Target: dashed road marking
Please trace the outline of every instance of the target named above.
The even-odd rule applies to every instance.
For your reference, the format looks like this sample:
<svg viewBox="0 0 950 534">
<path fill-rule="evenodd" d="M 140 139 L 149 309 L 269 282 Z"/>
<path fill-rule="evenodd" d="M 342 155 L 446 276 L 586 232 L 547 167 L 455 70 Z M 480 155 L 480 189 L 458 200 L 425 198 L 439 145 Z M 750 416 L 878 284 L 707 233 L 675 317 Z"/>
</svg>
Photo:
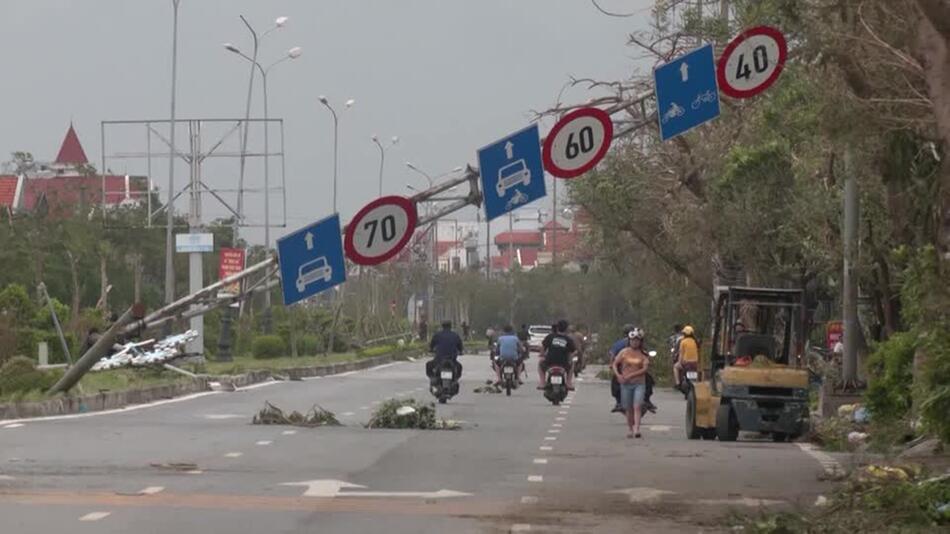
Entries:
<svg viewBox="0 0 950 534">
<path fill-rule="evenodd" d="M 547 433 L 552 434 L 556 434 L 561 432 L 561 430 L 559 429 L 551 429 L 547 431 L 549 432 Z"/>
<path fill-rule="evenodd" d="M 355 413 L 353 412 L 345 412 L 341 414 L 343 417 L 347 417 L 355 415 Z"/>
<path fill-rule="evenodd" d="M 282 430 L 282 435 L 293 435 L 297 433 L 297 431 L 295 430 L 284 430 L 283 432 Z"/>
<path fill-rule="evenodd" d="M 243 453 L 241 452 L 230 452 L 223 455 L 227 458 L 237 458 L 243 455 Z"/>
<path fill-rule="evenodd" d="M 548 463 L 548 459 L 544 458 L 535 458 L 534 460 L 533 458 L 533 463 L 543 465 Z"/>
<path fill-rule="evenodd" d="M 539 475 L 532 475 L 527 477 L 528 482 L 543 482 L 543 476 Z"/>
<path fill-rule="evenodd" d="M 24 424 L 20 423 L 15 423 L 11 424 L 7 424 L 1 428 L 8 429 L 12 429 L 19 428 L 25 426 Z"/>
<path fill-rule="evenodd" d="M 186 472 L 186 474 L 190 474 L 195 475 L 203 474 L 204 472 L 203 470 L 199 470 L 195 469 L 197 470 L 191 470 Z"/>
<path fill-rule="evenodd" d="M 367 411 L 365 410 L 369 410 L 369 407 L 367 406 L 364 406 L 360 407 L 360 410 Z"/>
<path fill-rule="evenodd" d="M 102 519 L 111 515 L 111 512 L 93 512 L 83 516 L 79 518 L 79 521 L 98 521 Z"/>
<path fill-rule="evenodd" d="M 670 431 L 673 427 L 666 425 L 648 425 L 646 428 L 651 431 L 662 432 L 666 432 Z"/>
<path fill-rule="evenodd" d="M 371 402 L 371 405 L 375 406 L 381 404 L 381 401 L 376 400 Z"/>
<path fill-rule="evenodd" d="M 560 423 L 555 423 L 551 425 L 553 429 L 554 428 L 561 428 L 563 425 Z"/>
<path fill-rule="evenodd" d="M 256 442 L 256 445 L 261 446 L 267 446 L 272 444 L 273 442 L 269 440 L 262 440 Z"/>
<path fill-rule="evenodd" d="M 568 411 L 564 410 L 557 412 L 561 415 L 568 415 Z"/>
<path fill-rule="evenodd" d="M 145 495 L 153 495 L 162 492 L 165 488 L 161 486 L 152 486 L 142 489 L 138 494 Z"/>
<path fill-rule="evenodd" d="M 836 476 L 844 473 L 844 470 L 839 462 L 827 454 L 815 448 L 812 444 L 806 443 L 797 443 L 798 447 L 804 452 L 819 462 L 823 469 L 826 476 Z"/>
<path fill-rule="evenodd" d="M 523 496 L 521 499 L 521 503 L 524 504 L 535 504 L 539 502 L 539 498 L 534 496 Z"/>
<path fill-rule="evenodd" d="M 525 532 L 531 532 L 531 524 L 513 524 L 510 529 L 510 533 Z"/>
<path fill-rule="evenodd" d="M 10 481 L 15 480 L 15 477 L 7 475 L 0 475 L 0 481 Z"/>
<path fill-rule="evenodd" d="M 215 420 L 240 419 L 245 417 L 244 415 L 236 414 L 206 414 L 201 417 L 206 418 L 204 419 Z"/>
<path fill-rule="evenodd" d="M 549 446 L 541 446 L 540 445 L 539 450 L 544 451 L 553 451 L 553 447 Z"/>
<path fill-rule="evenodd" d="M 555 420 L 561 422 L 566 421 L 566 417 L 556 417 Z"/>
<path fill-rule="evenodd" d="M 544 439 L 548 441 L 556 441 L 557 439 L 557 437 L 553 436 L 546 436 Z"/>
</svg>

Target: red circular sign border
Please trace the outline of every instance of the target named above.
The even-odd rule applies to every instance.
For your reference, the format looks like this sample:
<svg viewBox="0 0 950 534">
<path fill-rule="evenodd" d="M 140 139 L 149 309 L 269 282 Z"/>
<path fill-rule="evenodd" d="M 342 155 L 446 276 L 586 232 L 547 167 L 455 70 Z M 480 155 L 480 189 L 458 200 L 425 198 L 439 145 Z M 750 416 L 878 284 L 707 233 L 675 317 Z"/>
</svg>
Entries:
<svg viewBox="0 0 950 534">
<path fill-rule="evenodd" d="M 728 96 L 735 98 L 749 98 L 757 95 L 771 86 L 782 73 L 787 57 L 787 42 L 781 31 L 771 26 L 757 26 L 746 30 L 731 40 L 721 55 L 716 68 L 718 82 L 720 90 Z M 750 90 L 738 90 L 728 84 L 725 74 L 725 66 L 729 58 L 734 51 L 742 42 L 755 35 L 766 35 L 773 38 L 777 42 L 779 49 L 779 61 L 776 69 L 765 82 Z"/>
<path fill-rule="evenodd" d="M 356 264 L 369 266 L 380 264 L 394 257 L 404 248 L 411 238 L 418 219 L 415 203 L 408 198 L 396 195 L 377 198 L 362 208 L 351 220 L 345 231 L 344 248 L 347 257 Z M 379 257 L 372 257 L 364 256 L 357 252 L 353 243 L 354 237 L 358 222 L 372 210 L 386 204 L 395 204 L 401 207 L 407 213 L 409 229 L 403 237 L 392 250 Z"/>
<path fill-rule="evenodd" d="M 575 178 L 585 173 L 594 167 L 606 154 L 612 142 L 613 132 L 613 126 L 609 116 L 606 112 L 598 108 L 586 107 L 571 111 L 559 120 L 545 138 L 542 154 L 544 167 L 550 174 L 558 178 L 567 179 Z M 600 148 L 591 161 L 583 166 L 573 170 L 567 170 L 556 167 L 551 154 L 554 140 L 559 132 L 569 123 L 575 119 L 583 116 L 593 117 L 598 120 L 604 127 L 606 141 Z"/>
</svg>

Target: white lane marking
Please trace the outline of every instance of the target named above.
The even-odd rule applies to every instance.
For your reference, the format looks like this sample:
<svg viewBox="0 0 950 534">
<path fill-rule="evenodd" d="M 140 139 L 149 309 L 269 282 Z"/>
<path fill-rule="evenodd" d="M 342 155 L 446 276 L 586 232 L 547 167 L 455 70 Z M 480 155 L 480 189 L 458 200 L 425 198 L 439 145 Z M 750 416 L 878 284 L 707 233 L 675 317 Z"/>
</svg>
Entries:
<svg viewBox="0 0 950 534">
<path fill-rule="evenodd" d="M 555 423 L 551 425 L 553 429 L 554 428 L 561 428 L 563 425 L 560 423 Z"/>
<path fill-rule="evenodd" d="M 111 512 L 93 512 L 83 516 L 79 518 L 79 521 L 98 521 L 102 519 L 111 515 Z"/>
<path fill-rule="evenodd" d="M 235 391 L 247 391 L 284 383 L 283 381 L 270 380 L 237 388 L 236 387 Z"/>
<path fill-rule="evenodd" d="M 343 417 L 347 417 L 355 415 L 355 413 L 353 412 L 345 412 L 341 414 Z M 363 409 L 369 409 L 367 408 L 360 408 Z"/>
<path fill-rule="evenodd" d="M 223 455 L 227 458 L 237 458 L 243 455 L 243 453 L 241 452 L 230 452 Z"/>
<path fill-rule="evenodd" d="M 737 505 L 749 507 L 762 507 L 783 504 L 785 501 L 765 499 L 757 499 L 746 497 L 740 497 L 742 498 L 728 499 L 703 499 L 696 501 L 700 504 L 721 506 L 719 505 L 732 506 Z"/>
<path fill-rule="evenodd" d="M 548 459 L 544 458 L 537 458 L 533 459 L 533 461 L 534 464 L 542 464 L 540 465 L 546 464 L 548 463 Z"/>
<path fill-rule="evenodd" d="M 556 434 L 561 432 L 561 430 L 559 429 L 551 429 L 547 431 L 549 432 L 547 433 L 552 434 Z"/>
<path fill-rule="evenodd" d="M 165 488 L 161 486 L 152 486 L 142 489 L 138 494 L 147 495 L 153 495 L 162 492 Z"/>
<path fill-rule="evenodd" d="M 557 437 L 551 436 L 546 436 L 544 439 L 548 441 L 556 441 L 557 439 Z"/>
<path fill-rule="evenodd" d="M 202 474 L 205 472 L 202 470 L 189 470 L 191 471 L 187 471 L 186 474 L 197 475 Z"/>
<path fill-rule="evenodd" d="M 5 429 L 10 429 L 19 428 L 25 426 L 24 424 L 20 423 L 12 423 L 14 424 L 9 424 L 2 427 Z"/>
<path fill-rule="evenodd" d="M 256 445 L 261 446 L 265 446 L 270 445 L 274 442 L 273 441 L 267 440 L 256 441 Z"/>
<path fill-rule="evenodd" d="M 7 475 L 0 475 L 0 481 L 10 481 L 15 480 L 15 477 Z"/>
<path fill-rule="evenodd" d="M 325 378 L 325 376 L 314 376 L 310 377 L 303 377 L 302 380 L 306 381 L 315 380 L 319 380 Z M 334 376 L 332 375 L 327 375 L 330 376 Z"/>
<path fill-rule="evenodd" d="M 819 450 L 810 443 L 797 443 L 798 447 L 804 452 L 816 460 L 822 467 L 826 476 L 836 476 L 844 474 L 844 470 L 839 462 L 827 454 Z"/>
<path fill-rule="evenodd" d="M 375 371 L 394 366 L 399 362 L 395 362 L 386 364 L 384 364 L 373 368 L 371 369 Z"/>
<path fill-rule="evenodd" d="M 553 451 L 553 447 L 549 446 L 541 446 L 540 445 L 539 450 L 544 451 Z"/>
<path fill-rule="evenodd" d="M 566 421 L 566 417 L 556 417 L 555 420 L 561 422 Z"/>
<path fill-rule="evenodd" d="M 561 415 L 568 415 L 569 412 L 567 410 L 563 410 L 558 412 Z"/>
<path fill-rule="evenodd" d="M 649 425 L 648 424 L 647 429 L 651 431 L 662 432 L 666 432 L 670 431 L 673 427 L 666 425 Z"/>
<path fill-rule="evenodd" d="M 528 482 L 543 482 L 543 476 L 539 475 L 532 475 L 527 477 Z"/>
<path fill-rule="evenodd" d="M 328 376 L 341 377 L 345 377 L 350 376 L 357 373 L 358 371 L 353 370 L 355 371 L 350 371 L 342 373 L 335 375 L 330 375 Z"/>
<path fill-rule="evenodd" d="M 297 433 L 297 431 L 295 430 L 284 430 L 283 432 L 282 430 L 282 435 L 293 435 Z"/>
<path fill-rule="evenodd" d="M 521 499 L 521 503 L 524 504 L 535 504 L 539 502 L 539 498 L 534 496 L 523 496 Z"/>
<path fill-rule="evenodd" d="M 620 494 L 627 495 L 631 503 L 650 502 L 656 501 L 666 495 L 673 495 L 675 492 L 660 489 L 645 487 L 635 487 L 610 491 L 606 493 L 613 494 Z"/>
<path fill-rule="evenodd" d="M 518 524 L 513 524 L 510 529 L 511 533 L 523 532 L 527 532 L 531 531 L 531 524 L 524 524 L 520 523 Z"/>
<path fill-rule="evenodd" d="M 211 420 L 218 420 L 237 419 L 244 418 L 245 416 L 237 414 L 207 414 L 202 416 L 203 418 Z"/>
<path fill-rule="evenodd" d="M 364 406 L 360 407 L 360 410 L 369 410 L 369 407 L 367 406 Z"/>
</svg>

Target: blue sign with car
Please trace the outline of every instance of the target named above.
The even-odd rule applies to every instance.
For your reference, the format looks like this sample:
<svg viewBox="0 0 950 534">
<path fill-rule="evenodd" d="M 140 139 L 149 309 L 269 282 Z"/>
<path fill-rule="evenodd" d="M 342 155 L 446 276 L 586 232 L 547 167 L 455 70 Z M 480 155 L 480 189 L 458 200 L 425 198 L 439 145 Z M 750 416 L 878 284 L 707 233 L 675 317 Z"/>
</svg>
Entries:
<svg viewBox="0 0 950 534">
<path fill-rule="evenodd" d="M 707 44 L 654 69 L 655 91 L 660 132 L 662 141 L 670 139 L 719 116 L 720 106 L 713 49 L 711 45 Z"/>
<path fill-rule="evenodd" d="M 547 195 L 541 152 L 539 127 L 535 124 L 510 135 L 477 151 L 487 220 L 491 220 Z"/>
<path fill-rule="evenodd" d="M 277 242 L 278 259 L 281 277 L 283 298 L 285 305 L 291 305 L 342 283 L 346 281 L 346 269 L 344 257 L 339 216 L 333 215 L 281 238 Z"/>
</svg>

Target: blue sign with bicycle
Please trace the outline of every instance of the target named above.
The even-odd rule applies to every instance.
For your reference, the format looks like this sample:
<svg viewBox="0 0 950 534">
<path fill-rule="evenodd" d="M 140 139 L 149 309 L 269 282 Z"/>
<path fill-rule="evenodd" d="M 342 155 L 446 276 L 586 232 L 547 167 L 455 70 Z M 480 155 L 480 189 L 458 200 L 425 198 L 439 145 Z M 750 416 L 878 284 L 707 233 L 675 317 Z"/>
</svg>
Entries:
<svg viewBox="0 0 950 534">
<path fill-rule="evenodd" d="M 720 106 L 713 46 L 707 44 L 654 69 L 655 89 L 659 127 L 662 141 L 671 139 L 719 116 Z"/>
<path fill-rule="evenodd" d="M 536 123 L 478 150 L 478 158 L 487 220 L 491 220 L 523 206 L 546 195 L 546 186 L 542 160 L 539 129 Z"/>
<path fill-rule="evenodd" d="M 285 305 L 290 305 L 313 296 L 346 281 L 346 269 L 344 257 L 339 216 L 333 215 L 296 231 L 277 240 L 277 247 L 283 297 Z"/>
</svg>

